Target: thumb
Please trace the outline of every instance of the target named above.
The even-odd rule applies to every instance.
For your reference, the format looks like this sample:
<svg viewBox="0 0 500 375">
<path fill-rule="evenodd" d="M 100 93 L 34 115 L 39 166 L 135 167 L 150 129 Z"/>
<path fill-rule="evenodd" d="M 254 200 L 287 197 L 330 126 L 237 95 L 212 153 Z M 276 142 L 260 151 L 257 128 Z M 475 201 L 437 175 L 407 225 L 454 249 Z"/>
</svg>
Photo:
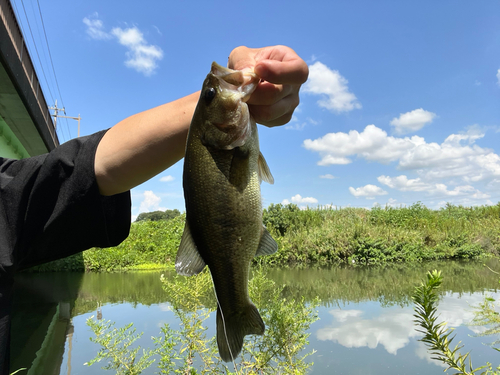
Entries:
<svg viewBox="0 0 500 375">
<path fill-rule="evenodd" d="M 254 49 L 249 48 L 241 46 L 234 49 L 231 53 L 228 59 L 228 68 L 236 70 L 253 71 L 254 67 L 255 67 L 256 61 L 254 57 L 255 55 Z"/>
</svg>

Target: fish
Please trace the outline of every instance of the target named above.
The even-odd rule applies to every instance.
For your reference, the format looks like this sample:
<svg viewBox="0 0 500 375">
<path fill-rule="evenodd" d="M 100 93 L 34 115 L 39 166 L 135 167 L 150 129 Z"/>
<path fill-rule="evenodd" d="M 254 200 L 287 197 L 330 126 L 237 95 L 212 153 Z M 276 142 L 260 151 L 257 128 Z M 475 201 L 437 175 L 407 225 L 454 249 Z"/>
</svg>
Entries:
<svg viewBox="0 0 500 375">
<path fill-rule="evenodd" d="M 199 274 L 207 265 L 211 274 L 217 300 L 216 331 L 217 341 L 220 357 L 226 362 L 234 361 L 242 350 L 245 335 L 264 335 L 265 325 L 258 310 L 249 298 L 248 285 L 251 262 L 255 256 L 272 254 L 277 251 L 278 245 L 262 223 L 261 180 L 273 184 L 274 180 L 266 161 L 260 151 L 257 125 L 250 113 L 246 102 L 261 80 L 254 72 L 229 69 L 214 62 L 203 84 L 199 99 L 190 125 L 186 145 L 183 172 L 183 186 L 186 210 L 186 222 L 177 254 L 175 266 L 178 274 L 187 276 Z"/>
</svg>

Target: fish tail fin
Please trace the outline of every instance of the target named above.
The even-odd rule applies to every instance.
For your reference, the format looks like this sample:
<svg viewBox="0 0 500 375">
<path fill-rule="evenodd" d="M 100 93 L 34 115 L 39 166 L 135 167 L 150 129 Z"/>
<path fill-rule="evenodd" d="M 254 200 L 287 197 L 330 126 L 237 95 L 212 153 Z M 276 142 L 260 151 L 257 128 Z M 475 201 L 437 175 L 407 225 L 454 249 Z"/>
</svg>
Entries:
<svg viewBox="0 0 500 375">
<path fill-rule="evenodd" d="M 265 325 L 257 308 L 250 302 L 244 310 L 240 312 L 226 316 L 221 311 L 220 307 L 217 308 L 217 342 L 220 355 L 223 361 L 227 362 L 234 361 L 241 351 L 243 344 L 244 336 L 251 334 L 263 335 L 265 330 Z"/>
</svg>

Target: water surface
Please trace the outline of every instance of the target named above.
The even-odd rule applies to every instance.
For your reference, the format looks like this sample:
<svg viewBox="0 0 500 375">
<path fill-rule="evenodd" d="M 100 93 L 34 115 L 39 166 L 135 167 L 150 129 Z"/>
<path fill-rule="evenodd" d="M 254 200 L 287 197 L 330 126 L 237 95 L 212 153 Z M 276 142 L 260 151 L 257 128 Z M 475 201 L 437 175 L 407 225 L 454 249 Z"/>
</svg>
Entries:
<svg viewBox="0 0 500 375">
<path fill-rule="evenodd" d="M 430 264 L 400 265 L 378 268 L 351 267 L 288 269 L 268 269 L 268 277 L 285 286 L 287 297 L 304 297 L 308 301 L 319 295 L 321 304 L 318 310 L 320 319 L 311 325 L 308 349 L 317 351 L 308 359 L 314 362 L 311 374 L 443 374 L 443 367 L 431 359 L 413 326 L 413 309 L 411 294 L 429 269 L 442 269 L 444 278 L 439 309 L 442 318 L 456 328 L 457 338 L 465 344 L 465 349 L 472 351 L 473 364 L 478 366 L 488 360 L 494 363 L 499 354 L 483 343 L 492 342 L 495 338 L 473 337 L 481 328 L 464 325 L 474 317 L 471 306 L 483 301 L 485 291 L 498 300 L 498 277 L 478 262 L 443 262 Z M 139 332 L 145 332 L 139 343 L 142 347 L 152 346 L 150 336 L 158 336 L 162 325 L 168 322 L 173 329 L 179 326 L 162 289 L 159 277 L 162 272 L 136 272 L 132 273 L 89 274 L 77 273 L 21 274 L 18 279 L 12 337 L 12 370 L 27 366 L 29 374 L 113 374 L 100 368 L 99 364 L 88 367 L 83 364 L 96 356 L 99 347 L 88 340 L 92 335 L 85 321 L 91 316 L 113 321 L 120 327 L 132 322 Z M 213 313 L 206 323 L 209 336 L 215 334 L 215 318 Z M 486 262 L 492 269 L 500 268 L 497 261 Z M 153 374 L 156 368 L 152 367 L 143 374 Z"/>
</svg>

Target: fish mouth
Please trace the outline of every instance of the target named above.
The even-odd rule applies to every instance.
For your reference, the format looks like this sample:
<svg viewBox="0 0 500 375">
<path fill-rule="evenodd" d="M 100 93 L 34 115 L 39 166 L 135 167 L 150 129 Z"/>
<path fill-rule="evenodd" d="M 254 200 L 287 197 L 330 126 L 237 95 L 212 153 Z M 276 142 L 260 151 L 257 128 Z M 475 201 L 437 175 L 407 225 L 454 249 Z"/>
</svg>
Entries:
<svg viewBox="0 0 500 375">
<path fill-rule="evenodd" d="M 212 74 L 219 79 L 221 90 L 230 90 L 239 94 L 242 101 L 247 102 L 248 100 L 260 81 L 260 79 L 252 70 L 245 71 L 233 70 L 222 66 L 213 61 L 211 69 Z"/>
</svg>

